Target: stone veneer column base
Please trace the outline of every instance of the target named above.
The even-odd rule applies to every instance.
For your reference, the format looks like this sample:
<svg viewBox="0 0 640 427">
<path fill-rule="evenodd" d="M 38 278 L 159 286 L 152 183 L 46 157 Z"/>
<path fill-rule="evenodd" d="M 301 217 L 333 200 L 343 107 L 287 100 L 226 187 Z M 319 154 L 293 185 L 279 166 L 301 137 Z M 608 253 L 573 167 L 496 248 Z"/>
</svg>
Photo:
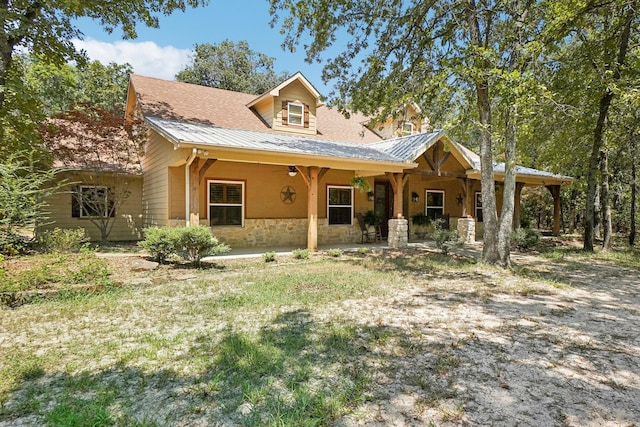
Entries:
<svg viewBox="0 0 640 427">
<path fill-rule="evenodd" d="M 394 248 L 401 248 L 408 247 L 408 223 L 407 219 L 401 218 L 403 219 L 390 219 L 388 222 L 389 233 L 388 234 L 388 243 L 389 247 Z"/>
<path fill-rule="evenodd" d="M 458 220 L 457 227 L 458 234 L 461 240 L 465 243 L 475 243 L 475 222 L 474 218 L 469 217 L 465 218 L 461 218 Z"/>
</svg>

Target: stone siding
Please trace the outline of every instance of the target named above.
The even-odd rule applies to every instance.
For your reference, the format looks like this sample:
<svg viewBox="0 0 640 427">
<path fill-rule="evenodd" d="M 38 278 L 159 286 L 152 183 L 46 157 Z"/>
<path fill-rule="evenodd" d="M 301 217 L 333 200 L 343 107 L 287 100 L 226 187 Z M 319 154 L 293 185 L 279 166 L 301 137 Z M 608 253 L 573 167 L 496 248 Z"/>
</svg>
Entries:
<svg viewBox="0 0 640 427">
<path fill-rule="evenodd" d="M 307 218 L 302 219 L 245 219 L 244 226 L 212 227 L 213 234 L 221 241 L 233 247 L 262 247 L 295 246 L 303 248 L 307 247 Z M 318 233 L 318 244 L 325 245 L 351 243 L 360 242 L 360 228 L 356 225 L 337 225 L 327 226 L 326 220 L 319 220 Z M 202 223 L 206 225 L 206 220 Z"/>
</svg>

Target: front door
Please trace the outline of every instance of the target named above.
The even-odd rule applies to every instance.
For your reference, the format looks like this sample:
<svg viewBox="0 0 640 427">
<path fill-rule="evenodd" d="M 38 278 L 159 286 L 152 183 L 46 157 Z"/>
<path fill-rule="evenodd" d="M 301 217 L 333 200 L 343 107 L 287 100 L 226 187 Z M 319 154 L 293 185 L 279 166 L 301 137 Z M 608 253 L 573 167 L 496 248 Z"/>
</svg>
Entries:
<svg viewBox="0 0 640 427">
<path fill-rule="evenodd" d="M 375 197 L 374 206 L 375 212 L 382 218 L 381 229 L 382 237 L 387 239 L 388 233 L 388 221 L 391 217 L 393 213 L 393 196 L 391 187 L 389 181 L 375 181 L 374 186 L 374 193 Z"/>
</svg>

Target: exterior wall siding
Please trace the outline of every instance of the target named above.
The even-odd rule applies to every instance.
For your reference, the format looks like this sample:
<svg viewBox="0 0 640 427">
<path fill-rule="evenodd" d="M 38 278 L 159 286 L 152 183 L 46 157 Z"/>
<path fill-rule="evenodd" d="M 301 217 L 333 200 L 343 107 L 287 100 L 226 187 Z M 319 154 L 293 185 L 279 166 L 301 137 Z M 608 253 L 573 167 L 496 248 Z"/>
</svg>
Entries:
<svg viewBox="0 0 640 427">
<path fill-rule="evenodd" d="M 142 208 L 141 204 L 142 186 L 142 177 L 133 177 L 127 180 L 127 187 L 130 192 L 129 196 L 116 210 L 115 222 L 108 238 L 111 241 L 126 241 L 137 240 L 141 238 L 142 222 Z M 87 236 L 94 241 L 100 240 L 100 233 L 97 227 L 87 218 L 72 217 L 72 184 L 63 188 L 63 192 L 55 195 L 47 200 L 49 213 L 49 220 L 39 226 L 37 232 L 42 233 L 55 228 L 72 229 L 80 228 L 85 230 Z M 90 185 L 108 185 L 106 181 L 81 175 L 73 175 L 67 177 L 70 181 Z"/>
<path fill-rule="evenodd" d="M 150 137 L 145 150 L 145 154 L 142 165 L 144 173 L 144 182 L 142 194 L 142 199 L 144 226 L 161 226 L 167 224 L 169 217 L 169 167 L 181 162 L 185 162 L 188 155 L 188 150 L 184 149 L 175 151 L 173 145 L 155 131 L 150 131 Z"/>
</svg>

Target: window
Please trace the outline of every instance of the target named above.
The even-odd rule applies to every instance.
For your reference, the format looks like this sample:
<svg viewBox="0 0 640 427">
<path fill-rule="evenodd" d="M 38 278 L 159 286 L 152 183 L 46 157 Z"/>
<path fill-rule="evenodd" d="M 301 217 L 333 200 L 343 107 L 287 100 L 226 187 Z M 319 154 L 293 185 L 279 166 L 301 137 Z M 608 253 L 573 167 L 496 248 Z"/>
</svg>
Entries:
<svg viewBox="0 0 640 427">
<path fill-rule="evenodd" d="M 444 191 L 438 190 L 426 190 L 426 203 L 425 212 L 426 216 L 433 219 L 439 218 L 443 216 L 445 212 L 444 205 Z"/>
<path fill-rule="evenodd" d="M 353 187 L 345 186 L 328 186 L 328 221 L 329 225 L 351 225 L 353 216 Z"/>
<path fill-rule="evenodd" d="M 482 201 L 482 197 L 481 192 L 476 192 L 475 195 L 475 215 L 477 222 L 483 222 L 483 214 Z"/>
<path fill-rule="evenodd" d="M 292 125 L 303 126 L 304 109 L 304 105 L 295 103 L 288 103 L 288 124 Z"/>
<path fill-rule="evenodd" d="M 226 181 L 209 181 L 208 201 L 209 211 L 209 220 L 210 226 L 221 226 L 226 225 L 239 226 L 243 226 L 244 210 L 244 182 Z"/>
<path fill-rule="evenodd" d="M 413 123 L 407 122 L 403 122 L 402 125 L 401 131 L 401 135 L 404 136 L 412 135 L 414 132 L 414 127 Z"/>
<path fill-rule="evenodd" d="M 74 187 L 72 194 L 72 217 L 89 218 L 100 218 L 115 217 L 115 212 L 112 197 L 110 197 L 110 191 L 108 187 L 104 186 L 87 186 L 83 185 Z"/>
</svg>

